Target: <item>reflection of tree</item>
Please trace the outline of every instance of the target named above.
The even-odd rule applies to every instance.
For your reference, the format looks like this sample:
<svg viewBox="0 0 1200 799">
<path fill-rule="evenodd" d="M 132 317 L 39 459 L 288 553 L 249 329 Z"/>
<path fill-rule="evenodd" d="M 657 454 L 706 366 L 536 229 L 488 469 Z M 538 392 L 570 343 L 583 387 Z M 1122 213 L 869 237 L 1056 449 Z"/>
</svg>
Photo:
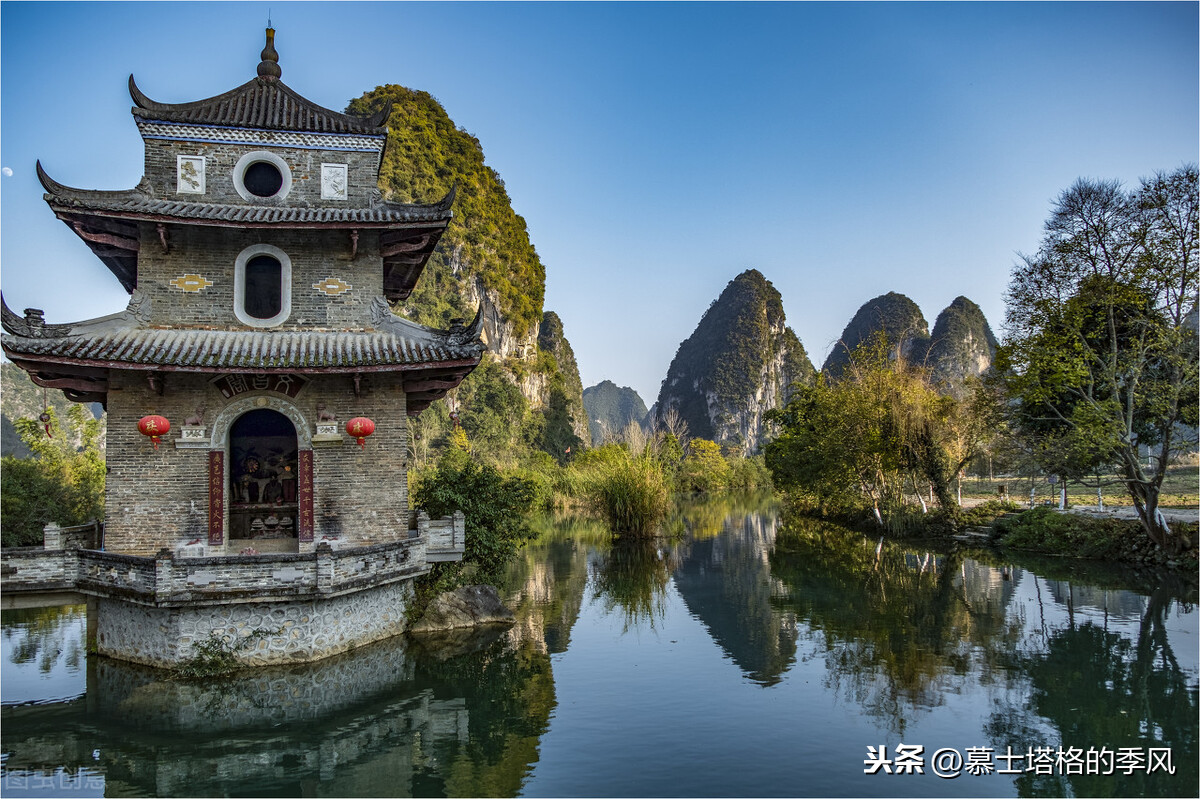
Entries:
<svg viewBox="0 0 1200 799">
<path fill-rule="evenodd" d="M 1150 596 L 1140 623 L 1136 641 L 1090 621 L 1051 631 L 1043 651 L 1013 654 L 1010 667 L 1028 680 L 1033 688 L 1027 706 L 1003 707 L 993 715 L 987 730 L 998 746 L 1012 746 L 1014 752 L 1041 744 L 1034 729 L 1037 716 L 1048 721 L 1056 728 L 1062 747 L 1101 748 L 1135 747 L 1141 749 L 1170 747 L 1176 775 L 1163 772 L 1124 774 L 1023 775 L 1015 780 L 1021 796 L 1179 795 L 1180 785 L 1193 791 L 1198 783 L 1197 717 L 1200 710 L 1196 685 L 1180 667 L 1167 636 L 1165 618 L 1179 587 L 1164 581 Z"/>
<path fill-rule="evenodd" d="M 797 632 L 794 614 L 773 604 L 772 599 L 779 591 L 778 582 L 773 579 L 767 556 L 775 542 L 776 516 L 761 505 L 752 509 L 728 500 L 711 506 L 720 511 L 721 536 L 696 536 L 690 539 L 674 575 L 675 585 L 688 610 L 705 625 L 713 639 L 751 680 L 763 686 L 776 685 L 794 661 Z"/>
<path fill-rule="evenodd" d="M 565 516 L 561 517 L 536 517 L 530 521 L 537 537 L 525 544 L 511 564 L 503 584 L 504 595 L 517 620 L 511 635 L 516 640 L 533 640 L 550 654 L 566 651 L 572 629 L 578 617 L 587 583 L 587 554 L 589 546 L 607 547 L 613 536 L 607 526 L 593 519 Z"/>
<path fill-rule="evenodd" d="M 596 597 L 603 602 L 607 613 L 619 608 L 624 616 L 625 630 L 644 621 L 653 627 L 656 621 L 665 616 L 666 592 L 675 563 L 672 550 L 653 540 L 620 538 L 614 541 L 608 552 L 599 556 L 593 567 Z"/>
<path fill-rule="evenodd" d="M 85 607 L 81 605 L 12 610 L 4 611 L 4 636 L 11 645 L 10 661 L 18 665 L 37 662 L 39 671 L 49 675 L 61 658 L 69 671 L 78 671 L 83 665 L 84 653 L 79 636 L 75 634 L 85 618 Z"/>
<path fill-rule="evenodd" d="M 675 527 L 691 541 L 700 541 L 719 536 L 724 530 L 727 522 L 733 518 L 762 514 L 774 516 L 776 502 L 771 494 L 747 494 L 734 492 L 709 496 L 702 500 L 686 499 L 680 502 L 668 521 L 668 529 L 674 523 Z"/>
<path fill-rule="evenodd" d="M 884 721 L 902 735 L 913 711 L 940 706 L 951 679 L 977 671 L 985 682 L 992 680 L 1001 653 L 1019 639 L 1020 625 L 1007 620 L 1002 602 L 983 601 L 966 590 L 962 556 L 906 549 L 886 541 L 873 542 L 856 533 L 822 522 L 794 517 L 781 531 L 771 558 L 772 573 L 790 589 L 787 599 L 780 599 L 805 622 L 811 639 L 824 647 L 829 684 Z"/>
</svg>

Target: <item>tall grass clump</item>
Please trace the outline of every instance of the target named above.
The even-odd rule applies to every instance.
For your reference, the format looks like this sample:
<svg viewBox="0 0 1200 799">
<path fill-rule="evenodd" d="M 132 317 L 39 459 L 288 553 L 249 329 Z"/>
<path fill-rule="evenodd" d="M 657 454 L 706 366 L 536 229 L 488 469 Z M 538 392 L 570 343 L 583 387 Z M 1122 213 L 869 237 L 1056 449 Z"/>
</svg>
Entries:
<svg viewBox="0 0 1200 799">
<path fill-rule="evenodd" d="M 669 509 L 669 495 L 666 476 L 660 463 L 649 457 L 632 457 L 621 451 L 621 456 L 606 458 L 589 470 L 586 491 L 589 500 L 596 511 L 606 518 L 612 530 L 618 534 L 628 533 L 637 536 L 652 536 Z"/>
</svg>

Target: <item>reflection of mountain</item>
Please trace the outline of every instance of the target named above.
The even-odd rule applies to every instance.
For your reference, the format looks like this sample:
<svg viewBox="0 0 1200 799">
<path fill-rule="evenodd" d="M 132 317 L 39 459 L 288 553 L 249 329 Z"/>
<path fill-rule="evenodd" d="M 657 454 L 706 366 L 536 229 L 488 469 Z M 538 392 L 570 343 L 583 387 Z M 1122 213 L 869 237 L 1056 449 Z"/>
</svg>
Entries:
<svg viewBox="0 0 1200 799">
<path fill-rule="evenodd" d="M 741 516 L 732 515 L 726 520 L 724 536 L 691 541 L 674 575 L 675 585 L 690 613 L 705 625 L 713 639 L 751 680 L 763 686 L 776 684 L 794 661 L 797 635 L 794 613 L 781 609 L 772 600 L 781 590 L 771 574 L 767 556 L 775 542 L 776 522 L 774 514 L 748 514 Z"/>
</svg>

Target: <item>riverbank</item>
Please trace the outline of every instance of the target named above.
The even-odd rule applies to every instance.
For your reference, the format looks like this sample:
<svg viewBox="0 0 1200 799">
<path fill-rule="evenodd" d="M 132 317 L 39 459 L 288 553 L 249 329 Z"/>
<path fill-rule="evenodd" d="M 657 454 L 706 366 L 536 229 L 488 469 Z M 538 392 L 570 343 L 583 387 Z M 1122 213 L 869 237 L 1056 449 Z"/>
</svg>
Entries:
<svg viewBox="0 0 1200 799">
<path fill-rule="evenodd" d="M 1199 527 L 1192 512 L 1172 512 L 1167 517 L 1172 530 L 1180 542 L 1178 551 L 1168 552 L 1150 540 L 1133 510 L 1101 511 L 1097 508 L 1078 507 L 1065 511 L 1044 507 L 1029 510 L 999 519 L 995 524 L 996 540 L 1001 547 L 1058 556 L 1117 562 L 1139 566 L 1162 567 L 1195 575 L 1198 567 L 1197 532 Z"/>
<path fill-rule="evenodd" d="M 1053 557 L 1098 561 L 1131 566 L 1179 571 L 1193 581 L 1200 568 L 1200 527 L 1198 511 L 1184 508 L 1163 509 L 1164 516 L 1182 542 L 1178 552 L 1167 552 L 1148 538 L 1133 507 L 1075 506 L 1063 511 L 1045 505 L 1032 509 L 1013 503 L 964 497 L 962 513 L 953 519 L 936 509 L 924 514 L 917 510 L 886 518 L 882 526 L 868 510 L 850 514 L 821 514 L 802 504 L 790 503 L 792 512 L 837 523 L 868 534 L 878 534 L 898 540 L 925 540 L 962 544 L 965 531 L 979 533 L 975 545 Z"/>
</svg>

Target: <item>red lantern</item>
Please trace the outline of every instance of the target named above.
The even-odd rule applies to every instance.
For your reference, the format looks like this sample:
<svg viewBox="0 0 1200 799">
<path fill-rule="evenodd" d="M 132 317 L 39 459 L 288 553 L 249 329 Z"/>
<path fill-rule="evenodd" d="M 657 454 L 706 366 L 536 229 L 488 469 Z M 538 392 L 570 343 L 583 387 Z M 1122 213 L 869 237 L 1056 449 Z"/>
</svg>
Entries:
<svg viewBox="0 0 1200 799">
<path fill-rule="evenodd" d="M 356 417 L 347 421 L 345 428 L 348 435 L 356 439 L 360 447 L 364 447 L 365 438 L 373 434 L 375 430 L 375 424 L 371 419 L 364 417 Z"/>
<path fill-rule="evenodd" d="M 170 422 L 165 418 L 158 415 L 148 415 L 140 419 L 137 426 L 140 433 L 150 437 L 156 450 L 160 438 L 168 433 L 170 429 Z"/>
</svg>

